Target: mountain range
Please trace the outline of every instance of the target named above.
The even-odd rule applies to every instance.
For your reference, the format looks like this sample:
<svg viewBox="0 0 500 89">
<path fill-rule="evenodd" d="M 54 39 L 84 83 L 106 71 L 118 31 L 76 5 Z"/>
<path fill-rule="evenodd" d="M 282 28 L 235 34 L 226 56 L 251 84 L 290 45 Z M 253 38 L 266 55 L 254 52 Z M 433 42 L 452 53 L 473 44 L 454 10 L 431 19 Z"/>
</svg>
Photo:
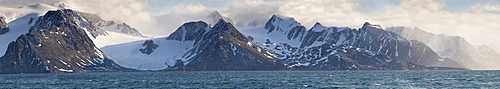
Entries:
<svg viewBox="0 0 500 89">
<path fill-rule="evenodd" d="M 107 21 L 94 14 L 76 11 L 69 9 L 50 10 L 42 16 L 28 15 L 7 23 L 4 18 L 0 18 L 0 47 L 4 49 L 0 58 L 0 73 L 65 73 L 125 71 L 230 71 L 279 70 L 427 70 L 450 69 L 481 69 L 498 67 L 498 53 L 486 46 L 473 46 L 461 37 L 440 35 L 425 32 L 417 28 L 397 27 L 391 27 L 384 29 L 379 25 L 371 24 L 367 21 L 361 28 L 337 27 L 327 27 L 318 22 L 309 30 L 293 18 L 279 15 L 274 15 L 267 21 L 263 27 L 257 27 L 240 30 L 231 18 L 223 16 L 217 11 L 207 15 L 208 21 L 196 21 L 184 23 L 167 37 L 150 38 L 140 33 L 140 31 L 124 23 L 118 23 L 114 21 Z"/>
</svg>

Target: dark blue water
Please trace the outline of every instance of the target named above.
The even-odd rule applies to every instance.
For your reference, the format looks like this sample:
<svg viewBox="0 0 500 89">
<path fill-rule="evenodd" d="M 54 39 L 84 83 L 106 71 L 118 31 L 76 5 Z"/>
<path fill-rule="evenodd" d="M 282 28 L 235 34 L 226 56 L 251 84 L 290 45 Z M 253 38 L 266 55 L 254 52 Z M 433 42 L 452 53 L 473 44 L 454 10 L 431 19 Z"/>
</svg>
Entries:
<svg viewBox="0 0 500 89">
<path fill-rule="evenodd" d="M 78 73 L 56 74 L 0 74 L 0 88 L 500 88 L 500 71 L 207 71 L 205 72 L 128 72 L 106 73 Z"/>
</svg>

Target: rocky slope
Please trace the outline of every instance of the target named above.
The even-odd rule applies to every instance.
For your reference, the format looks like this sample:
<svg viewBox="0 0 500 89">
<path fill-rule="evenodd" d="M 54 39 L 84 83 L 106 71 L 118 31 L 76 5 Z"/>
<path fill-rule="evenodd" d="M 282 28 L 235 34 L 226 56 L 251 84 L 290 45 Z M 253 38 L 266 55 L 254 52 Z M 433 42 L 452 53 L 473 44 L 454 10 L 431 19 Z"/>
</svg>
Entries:
<svg viewBox="0 0 500 89">
<path fill-rule="evenodd" d="M 497 59 L 500 58 L 500 55 L 492 49 L 486 46 L 475 46 L 466 41 L 464 38 L 457 36 L 449 36 L 442 34 L 435 34 L 424 31 L 418 28 L 398 27 L 389 27 L 385 30 L 391 31 L 406 38 L 410 40 L 416 40 L 429 45 L 431 49 L 438 53 L 441 57 L 453 59 L 463 65 L 466 65 L 468 68 L 477 69 L 500 68 L 500 60 Z"/>
<path fill-rule="evenodd" d="M 347 45 L 323 44 L 322 45 L 305 48 L 293 47 L 285 43 L 273 44 L 275 43 L 258 43 L 266 49 L 271 49 L 272 52 L 277 54 L 277 58 L 294 70 L 424 70 L 428 69 L 427 67 L 414 64 L 413 63 L 396 60 L 391 59 L 388 55 L 367 50 L 360 48 L 355 48 L 352 46 Z"/>
<path fill-rule="evenodd" d="M 212 71 L 216 71 L 255 70 L 280 70 L 287 69 L 281 62 L 277 61 L 273 54 L 265 50 L 254 43 L 250 41 L 242 34 L 230 23 L 226 22 L 221 19 L 215 26 L 208 30 L 204 32 L 197 32 L 200 33 L 205 33 L 196 37 L 193 48 L 182 55 L 182 59 L 187 59 L 189 62 L 184 65 L 174 65 L 179 70 Z M 200 29 L 200 31 L 204 29 Z"/>
<path fill-rule="evenodd" d="M 9 31 L 8 24 L 5 20 L 5 17 L 1 16 L 0 17 L 0 35 L 7 33 Z"/>
<path fill-rule="evenodd" d="M 7 51 L 4 56 L 0 57 L 0 73 L 58 73 L 102 71 L 132 71 L 134 70 L 122 67 L 105 55 L 94 45 L 90 37 L 93 36 L 102 35 L 101 31 L 94 29 L 88 29 L 92 27 L 91 22 L 88 21 L 74 11 L 67 9 L 63 9 L 65 10 L 50 11 L 43 16 L 39 18 L 29 30 L 29 32 L 23 35 L 19 36 L 17 40 L 9 44 Z"/>
</svg>

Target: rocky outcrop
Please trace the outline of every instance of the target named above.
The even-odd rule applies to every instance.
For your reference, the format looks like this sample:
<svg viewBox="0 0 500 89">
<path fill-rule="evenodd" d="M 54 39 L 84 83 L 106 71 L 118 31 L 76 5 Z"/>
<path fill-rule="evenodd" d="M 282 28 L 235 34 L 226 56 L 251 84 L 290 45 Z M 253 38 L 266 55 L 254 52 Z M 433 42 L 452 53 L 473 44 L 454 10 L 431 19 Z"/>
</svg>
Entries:
<svg viewBox="0 0 500 89">
<path fill-rule="evenodd" d="M 8 24 L 5 20 L 5 17 L 1 16 L 0 17 L 0 35 L 7 33 L 9 31 Z"/>
<path fill-rule="evenodd" d="M 149 54 L 148 55 L 152 53 L 156 48 L 158 48 L 159 45 L 154 43 L 154 41 L 152 40 L 148 40 L 144 42 L 142 46 L 145 48 L 140 48 L 139 51 L 145 54 Z"/>
<path fill-rule="evenodd" d="M 82 28 L 81 18 L 74 18 L 78 15 L 74 11 L 67 9 L 63 9 L 65 10 L 50 11 L 38 19 L 25 35 L 21 35 L 16 41 L 10 43 L 7 51 L 4 56 L 0 57 L 0 73 L 75 73 L 97 71 L 134 71 L 134 70 L 122 67 L 105 55 L 95 46 L 84 28 L 88 28 L 93 26 L 84 25 L 86 26 Z"/>
<path fill-rule="evenodd" d="M 196 38 L 193 48 L 182 55 L 183 58 L 188 60 L 184 66 L 172 70 L 179 70 L 202 71 L 233 71 L 256 70 L 282 70 L 287 69 L 282 62 L 280 62 L 268 51 L 264 50 L 259 46 L 252 42 L 242 34 L 230 23 L 220 20 L 217 24 L 202 35 L 196 36 L 200 38 Z"/>
</svg>

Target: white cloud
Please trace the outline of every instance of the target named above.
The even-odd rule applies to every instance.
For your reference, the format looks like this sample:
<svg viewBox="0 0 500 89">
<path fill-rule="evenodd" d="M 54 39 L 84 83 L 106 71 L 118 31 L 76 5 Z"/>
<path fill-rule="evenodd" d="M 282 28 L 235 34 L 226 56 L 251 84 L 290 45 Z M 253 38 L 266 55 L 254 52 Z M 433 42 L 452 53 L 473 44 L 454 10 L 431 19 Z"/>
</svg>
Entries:
<svg viewBox="0 0 500 89">
<path fill-rule="evenodd" d="M 246 1 L 235 1 L 231 3 L 225 8 L 220 10 L 223 15 L 231 17 L 232 19 L 236 21 L 236 25 L 243 26 L 248 26 L 249 24 L 252 25 L 253 22 L 254 23 L 260 23 L 258 24 L 253 24 L 254 25 L 264 25 L 264 24 L 273 14 L 277 14 L 279 11 L 278 7 L 282 4 L 279 2 L 265 2 L 261 0 L 248 0 Z"/>
<path fill-rule="evenodd" d="M 166 36 L 173 32 L 174 31 L 180 26 L 184 23 L 192 21 L 197 21 L 204 20 L 208 15 L 214 11 L 216 10 L 212 9 L 209 9 L 201 5 L 187 5 L 181 4 L 181 5 L 173 7 L 169 12 L 165 13 L 158 13 L 154 15 L 155 18 L 157 22 L 157 28 L 153 30 L 155 31 L 145 32 L 155 36 Z"/>
<path fill-rule="evenodd" d="M 316 22 L 320 22 L 326 25 L 344 26 L 357 27 L 362 24 L 368 19 L 359 11 L 357 4 L 349 0 L 289 0 L 283 4 L 280 8 L 280 13 L 281 15 L 293 17 L 307 27 L 311 27 Z"/>
<path fill-rule="evenodd" d="M 147 32 L 154 31 L 151 29 L 154 29 L 156 22 L 154 18 L 150 12 L 149 13 L 148 8 L 146 4 L 139 0 L 64 0 L 65 4 L 66 4 L 71 8 L 81 11 L 96 14 L 100 16 L 102 18 L 106 20 L 111 20 L 119 22 L 124 22 L 130 25 L 135 28 L 140 29 L 141 32 Z"/>
</svg>

